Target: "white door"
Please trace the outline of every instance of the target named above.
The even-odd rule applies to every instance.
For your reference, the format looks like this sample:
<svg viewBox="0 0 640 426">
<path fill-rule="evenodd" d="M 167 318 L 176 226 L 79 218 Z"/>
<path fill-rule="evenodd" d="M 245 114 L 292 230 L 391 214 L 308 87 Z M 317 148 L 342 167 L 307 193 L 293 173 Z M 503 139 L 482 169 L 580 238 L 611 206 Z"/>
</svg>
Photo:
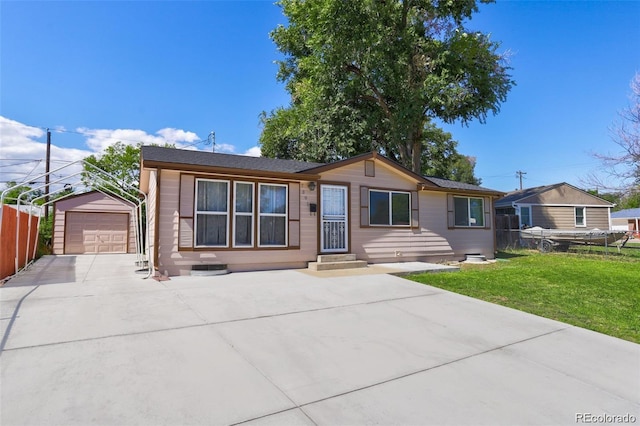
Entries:
<svg viewBox="0 0 640 426">
<path fill-rule="evenodd" d="M 334 185 L 321 185 L 321 248 L 322 253 L 345 252 L 348 250 L 348 214 L 347 187 Z"/>
</svg>

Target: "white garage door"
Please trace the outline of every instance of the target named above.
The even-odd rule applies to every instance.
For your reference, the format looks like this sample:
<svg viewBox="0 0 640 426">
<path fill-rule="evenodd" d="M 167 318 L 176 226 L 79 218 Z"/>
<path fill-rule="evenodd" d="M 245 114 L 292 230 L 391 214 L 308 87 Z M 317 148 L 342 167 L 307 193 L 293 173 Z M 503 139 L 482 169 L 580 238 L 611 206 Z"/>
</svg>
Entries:
<svg viewBox="0 0 640 426">
<path fill-rule="evenodd" d="M 65 233 L 64 254 L 102 253 L 127 253 L 128 225 L 129 214 L 125 213 L 100 213 L 78 212 L 67 212 L 65 218 Z"/>
</svg>

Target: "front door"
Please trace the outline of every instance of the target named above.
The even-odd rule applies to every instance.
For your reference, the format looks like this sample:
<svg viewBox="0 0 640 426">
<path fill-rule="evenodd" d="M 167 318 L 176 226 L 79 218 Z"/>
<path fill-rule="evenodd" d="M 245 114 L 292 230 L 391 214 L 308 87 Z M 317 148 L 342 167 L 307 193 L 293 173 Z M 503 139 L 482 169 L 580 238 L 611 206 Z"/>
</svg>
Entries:
<svg viewBox="0 0 640 426">
<path fill-rule="evenodd" d="M 322 253 L 343 252 L 348 251 L 348 206 L 347 187 L 335 185 L 320 185 L 321 197 L 321 221 L 320 225 L 321 229 L 321 249 Z"/>
</svg>

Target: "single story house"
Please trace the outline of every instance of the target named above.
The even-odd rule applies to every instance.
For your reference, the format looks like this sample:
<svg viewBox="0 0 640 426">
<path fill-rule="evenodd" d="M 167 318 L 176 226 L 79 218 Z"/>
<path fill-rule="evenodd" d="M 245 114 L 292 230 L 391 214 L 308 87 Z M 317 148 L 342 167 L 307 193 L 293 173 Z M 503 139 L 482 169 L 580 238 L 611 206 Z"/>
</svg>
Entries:
<svg viewBox="0 0 640 426">
<path fill-rule="evenodd" d="M 136 253 L 135 233 L 137 224 L 134 212 L 135 206 L 123 200 L 98 191 L 91 191 L 85 193 L 68 197 L 54 202 L 54 209 L 52 248 L 54 254 L 128 253 Z"/>
<path fill-rule="evenodd" d="M 538 226 L 543 228 L 558 229 L 592 229 L 596 228 L 604 230 L 611 229 L 610 211 L 614 204 L 573 186 L 563 182 L 557 184 L 535 187 L 507 193 L 504 197 L 495 202 L 496 214 L 519 215 L 520 227 Z"/>
<path fill-rule="evenodd" d="M 297 268 L 304 268 L 320 254 L 349 253 L 369 263 L 408 261 L 426 261 L 463 260 L 468 253 L 494 258 L 495 246 L 493 204 L 503 193 L 478 186 L 418 175 L 377 153 L 369 153 L 327 164 L 186 150 L 144 145 L 141 150 L 140 188 L 148 197 L 149 256 L 155 268 L 165 275 L 187 275 L 195 265 L 222 263 L 232 271 Z"/>
<path fill-rule="evenodd" d="M 612 225 L 613 229 L 626 230 L 631 231 L 635 237 L 640 237 L 640 208 L 634 208 L 632 209 L 628 209 L 612 212 L 611 215 Z"/>
</svg>

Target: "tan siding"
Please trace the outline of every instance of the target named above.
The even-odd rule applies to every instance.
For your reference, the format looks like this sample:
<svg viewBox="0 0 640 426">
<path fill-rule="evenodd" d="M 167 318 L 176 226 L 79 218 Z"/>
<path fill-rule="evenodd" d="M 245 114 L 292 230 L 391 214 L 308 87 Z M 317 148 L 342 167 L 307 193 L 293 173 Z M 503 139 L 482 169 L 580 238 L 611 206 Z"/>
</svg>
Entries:
<svg viewBox="0 0 640 426">
<path fill-rule="evenodd" d="M 135 253 L 136 245 L 136 227 L 134 211 L 134 205 L 121 200 L 114 196 L 109 196 L 97 191 L 67 198 L 55 203 L 55 208 L 53 229 L 54 233 L 53 244 L 53 254 L 63 254 L 64 250 L 65 224 L 65 212 L 116 212 L 129 213 L 130 221 L 128 235 L 129 235 L 128 248 L 128 253 Z"/>
<path fill-rule="evenodd" d="M 179 225 L 179 246 L 182 248 L 191 248 L 193 245 L 194 219 L 190 218 L 180 218 Z"/>
<path fill-rule="evenodd" d="M 609 229 L 608 212 L 608 208 L 590 207 L 586 207 L 586 227 L 575 227 L 575 207 L 571 206 L 532 206 L 532 224 L 543 228 L 560 229 L 591 229 L 595 228 L 602 229 Z"/>
<path fill-rule="evenodd" d="M 609 216 L 609 208 L 586 207 L 586 222 L 587 228 L 610 229 Z"/>
<path fill-rule="evenodd" d="M 64 237 L 65 229 L 64 225 L 65 221 L 65 216 L 64 212 L 59 209 L 56 203 L 56 207 L 54 213 L 53 229 L 52 250 L 53 254 L 64 254 Z"/>
<path fill-rule="evenodd" d="M 191 265 L 207 263 L 226 263 L 231 271 L 239 271 L 265 269 L 305 268 L 308 261 L 315 260 L 317 248 L 316 230 L 317 218 L 309 213 L 309 203 L 317 203 L 317 189 L 313 192 L 308 190 L 306 183 L 300 185 L 299 193 L 300 239 L 300 249 L 282 250 L 270 250 L 260 249 L 242 250 L 232 249 L 205 251 L 200 250 L 188 251 L 178 251 L 178 243 L 181 238 L 179 230 L 185 223 L 179 224 L 179 208 L 180 176 L 178 172 L 163 170 L 161 177 L 160 194 L 161 204 L 159 216 L 159 260 L 158 270 L 169 275 L 188 275 L 191 270 Z"/>
<path fill-rule="evenodd" d="M 150 171 L 148 194 L 147 195 L 147 221 L 146 225 L 147 229 L 147 244 L 148 250 L 147 255 L 147 259 L 152 263 L 156 249 L 155 244 L 155 225 L 156 219 L 155 215 L 156 209 L 156 197 L 157 189 L 156 182 L 157 174 L 156 170 Z"/>
<path fill-rule="evenodd" d="M 480 253 L 490 258 L 494 258 L 493 247 L 493 229 L 447 229 L 447 198 L 446 193 L 421 191 L 418 196 L 418 202 L 419 228 L 383 227 L 360 227 L 361 209 L 361 187 L 368 187 L 412 191 L 416 190 L 416 182 L 390 168 L 381 162 L 376 161 L 375 177 L 364 176 L 364 165 L 360 162 L 322 173 L 322 181 L 347 182 L 351 183 L 351 251 L 359 258 L 373 263 L 403 261 L 435 261 L 451 259 L 463 259 L 466 253 Z"/>
</svg>

